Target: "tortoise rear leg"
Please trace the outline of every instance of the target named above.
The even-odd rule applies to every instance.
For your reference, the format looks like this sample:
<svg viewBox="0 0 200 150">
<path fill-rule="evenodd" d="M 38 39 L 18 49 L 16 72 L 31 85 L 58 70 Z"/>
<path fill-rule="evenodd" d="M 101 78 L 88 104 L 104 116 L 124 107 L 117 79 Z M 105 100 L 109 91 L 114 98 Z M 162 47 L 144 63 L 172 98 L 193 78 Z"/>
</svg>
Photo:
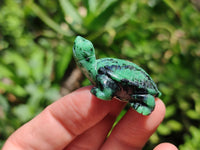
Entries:
<svg viewBox="0 0 200 150">
<path fill-rule="evenodd" d="M 142 114 L 144 115 L 148 115 L 154 110 L 155 104 L 155 100 L 154 96 L 153 96 L 149 94 L 135 94 L 131 96 L 132 98 L 133 99 L 129 100 L 129 102 L 132 108 L 134 108 L 137 112 Z"/>
<path fill-rule="evenodd" d="M 114 93 L 116 92 L 117 86 L 115 82 L 107 76 L 103 74 L 99 75 L 97 75 L 97 87 L 93 87 L 91 90 L 91 93 L 95 95 L 97 97 L 104 100 L 111 100 L 113 96 Z"/>
</svg>

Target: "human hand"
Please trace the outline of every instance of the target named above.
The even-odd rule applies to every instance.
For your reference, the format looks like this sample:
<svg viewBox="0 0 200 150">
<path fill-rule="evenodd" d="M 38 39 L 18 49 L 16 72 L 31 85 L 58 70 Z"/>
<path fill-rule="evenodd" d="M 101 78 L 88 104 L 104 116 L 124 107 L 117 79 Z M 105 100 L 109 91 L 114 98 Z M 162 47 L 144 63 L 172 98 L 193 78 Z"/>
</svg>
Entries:
<svg viewBox="0 0 200 150">
<path fill-rule="evenodd" d="M 109 137 L 107 139 L 107 135 L 120 112 L 122 110 L 126 103 L 113 98 L 111 101 L 106 101 L 100 100 L 91 94 L 90 93 L 91 87 L 84 87 L 64 97 L 50 105 L 42 112 L 32 120 L 25 124 L 11 135 L 6 142 L 2 150 L 21 150 L 25 149 L 27 150 L 31 149 L 36 150 L 59 150 L 63 149 L 68 150 L 98 150 L 96 149 L 105 150 L 137 150 L 142 148 L 156 129 L 163 119 L 165 114 L 165 107 L 162 101 L 157 98 L 155 110 L 148 116 L 144 116 L 138 113 L 134 110 L 130 109 L 115 127 Z M 177 150 L 177 148 L 171 144 L 167 143 L 164 143 L 157 146 L 154 150 Z"/>
</svg>

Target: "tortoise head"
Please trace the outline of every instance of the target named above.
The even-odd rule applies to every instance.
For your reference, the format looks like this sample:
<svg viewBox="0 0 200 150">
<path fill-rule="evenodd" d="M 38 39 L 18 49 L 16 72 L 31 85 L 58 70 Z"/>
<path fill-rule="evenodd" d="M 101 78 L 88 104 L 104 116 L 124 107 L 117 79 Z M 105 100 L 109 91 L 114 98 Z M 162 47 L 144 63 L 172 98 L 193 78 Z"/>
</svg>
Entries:
<svg viewBox="0 0 200 150">
<path fill-rule="evenodd" d="M 84 61 L 84 60 L 88 61 L 92 58 L 95 58 L 95 53 L 93 45 L 90 41 L 80 36 L 77 36 L 74 43 L 73 49 L 73 53 L 74 57 L 76 60 L 77 61 Z"/>
</svg>

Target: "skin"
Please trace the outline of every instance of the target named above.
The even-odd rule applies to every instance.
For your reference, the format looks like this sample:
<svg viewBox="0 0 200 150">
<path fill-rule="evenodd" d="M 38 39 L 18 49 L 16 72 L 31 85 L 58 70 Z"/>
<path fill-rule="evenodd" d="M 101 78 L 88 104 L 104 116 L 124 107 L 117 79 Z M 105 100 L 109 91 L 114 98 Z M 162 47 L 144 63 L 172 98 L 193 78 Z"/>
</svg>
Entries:
<svg viewBox="0 0 200 150">
<path fill-rule="evenodd" d="M 161 94 L 156 85 L 148 74 L 141 68 L 135 64 L 131 62 L 124 60 L 113 58 L 105 58 L 96 60 L 95 51 L 93 45 L 90 41 L 83 38 L 84 37 L 77 36 L 74 43 L 73 51 L 74 57 L 78 65 L 86 76 L 91 82 L 95 87 L 91 91 L 95 96 L 101 99 L 106 100 L 111 100 L 114 96 L 124 101 L 128 101 L 131 107 L 135 109 L 139 113 L 144 115 L 148 115 L 154 110 L 155 104 L 154 98 L 160 96 Z"/>
<path fill-rule="evenodd" d="M 107 139 L 107 135 L 111 128 L 117 116 L 123 108 L 126 103 L 113 98 L 111 101 L 103 101 L 94 96 L 89 92 L 92 88 L 91 86 L 82 88 L 56 101 L 41 112 L 40 114 L 13 133 L 8 139 L 2 149 L 3 150 L 30 150 L 64 150 L 107 150 L 111 149 L 120 150 L 141 150 L 142 148 L 164 118 L 165 112 L 165 107 L 163 103 L 160 99 L 156 98 L 156 105 L 154 111 L 148 116 L 144 116 L 131 109 L 129 110 L 115 127 L 109 137 Z M 154 150 L 178 150 L 175 146 L 169 143 L 163 143 L 154 148 Z"/>
</svg>

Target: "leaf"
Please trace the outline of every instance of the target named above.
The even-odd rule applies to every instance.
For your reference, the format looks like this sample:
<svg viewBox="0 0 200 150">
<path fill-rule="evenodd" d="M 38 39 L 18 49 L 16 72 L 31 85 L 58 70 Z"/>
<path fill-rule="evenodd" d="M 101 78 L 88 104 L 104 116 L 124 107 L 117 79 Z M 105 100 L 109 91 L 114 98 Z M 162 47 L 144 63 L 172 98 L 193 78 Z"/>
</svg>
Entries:
<svg viewBox="0 0 200 150">
<path fill-rule="evenodd" d="M 39 85 L 33 84 L 31 85 L 30 85 L 27 87 L 26 87 L 30 94 L 31 95 L 29 99 L 28 100 L 27 105 L 31 106 L 33 112 L 35 113 L 39 107 L 41 102 L 44 98 L 45 88 L 43 87 L 44 85 L 42 84 L 38 86 Z M 29 90 L 32 89 L 32 91 Z"/>
<path fill-rule="evenodd" d="M 98 4 L 98 0 L 84 0 L 84 3 L 87 9 L 89 14 L 92 13 L 94 13 L 97 9 Z"/>
<path fill-rule="evenodd" d="M 66 46 L 65 44 L 61 44 L 60 46 L 59 44 L 58 51 L 60 51 L 60 54 L 57 61 L 56 67 L 55 70 L 56 68 L 55 74 L 56 72 L 56 79 L 59 80 L 62 78 L 72 58 L 72 47 L 65 48 L 67 47 L 64 46 Z"/>
<path fill-rule="evenodd" d="M 14 68 L 13 68 L 15 72 L 16 72 L 19 77 L 28 77 L 30 74 L 30 69 L 29 64 L 28 64 L 26 59 L 22 56 L 19 54 L 15 52 L 11 52 L 7 51 L 4 56 L 4 62 L 7 64 L 12 64 L 16 67 Z M 5 72 L 5 69 L 4 70 Z"/>
<path fill-rule="evenodd" d="M 44 76 L 44 51 L 42 49 L 38 49 L 34 51 L 31 55 L 29 63 L 30 63 L 31 71 L 32 75 L 37 82 L 41 82 Z"/>
<path fill-rule="evenodd" d="M 1 74 L 0 72 L 0 78 L 7 77 L 12 77 L 13 75 L 12 71 L 9 69 L 7 69 L 9 68 L 5 66 L 0 64 L 0 70 Z"/>
<path fill-rule="evenodd" d="M 0 110 L 2 106 L 2 108 L 6 113 L 8 111 L 10 107 L 8 102 L 6 98 L 2 95 L 0 95 Z"/>
<path fill-rule="evenodd" d="M 196 150 L 200 149 L 200 143 L 199 145 L 200 141 L 200 133 L 199 128 L 194 126 L 193 124 L 189 129 L 190 133 L 189 135 L 187 134 L 184 135 L 185 142 L 179 146 L 179 149 L 182 150 Z"/>
<path fill-rule="evenodd" d="M 119 16 L 116 15 L 112 16 L 113 17 L 109 20 L 108 25 L 109 26 L 114 27 L 112 28 L 123 27 L 124 25 L 124 24 L 131 20 L 132 20 L 136 19 L 136 15 L 135 17 L 137 9 L 138 5 L 137 7 L 137 2 L 133 2 L 129 3 L 123 3 L 123 5 L 125 5 L 123 9 L 121 10 L 124 11 L 123 15 L 119 17 Z"/>
<path fill-rule="evenodd" d="M 60 34 L 68 37 L 68 36 L 72 35 L 71 31 L 67 30 L 63 30 L 60 26 L 59 24 L 58 24 L 47 15 L 38 5 L 32 2 L 29 2 L 27 6 L 42 20 L 45 24 L 54 30 L 58 33 Z"/>
<path fill-rule="evenodd" d="M 166 127 L 167 125 L 171 130 L 176 131 L 181 131 L 183 127 L 183 125 L 179 122 L 175 120 L 170 120 L 166 123 Z"/>
<path fill-rule="evenodd" d="M 61 5 L 63 11 L 65 15 L 66 16 L 70 17 L 71 23 L 81 24 L 82 22 L 82 20 L 77 10 L 72 4 L 69 0 L 59 0 L 60 4 L 60 7 Z"/>
<path fill-rule="evenodd" d="M 164 0 L 164 1 L 177 15 L 179 13 L 179 9 L 173 0 Z"/>
<path fill-rule="evenodd" d="M 121 120 L 126 113 L 128 111 L 125 109 L 123 109 L 117 117 L 112 127 L 107 136 L 107 137 L 110 136 L 110 135 L 112 131 L 120 120 Z"/>
<path fill-rule="evenodd" d="M 15 85 L 11 84 L 12 85 L 8 84 L 10 85 L 0 82 L 0 89 L 2 89 L 6 91 L 7 92 L 15 94 L 14 95 L 22 97 L 27 95 L 27 93 L 23 87 L 19 85 Z"/>
<path fill-rule="evenodd" d="M 96 29 L 106 25 L 106 24 L 113 14 L 114 13 L 114 9 L 118 6 L 119 6 L 120 1 L 118 0 L 113 0 L 109 1 L 105 1 L 100 5 L 98 10 L 97 10 L 94 18 L 88 22 L 85 22 L 86 24 L 90 29 L 91 30 L 96 30 Z M 87 17 L 86 20 L 88 19 Z"/>
<path fill-rule="evenodd" d="M 166 118 L 168 118 L 172 116 L 176 113 L 176 106 L 174 105 L 168 105 L 166 109 L 165 119 Z"/>
<path fill-rule="evenodd" d="M 166 135 L 170 135 L 171 131 L 171 129 L 169 129 L 166 125 L 160 124 L 157 130 L 159 134 L 166 136 Z"/>
<path fill-rule="evenodd" d="M 189 118 L 196 120 L 200 120 L 200 116 L 198 112 L 194 110 L 188 110 L 186 113 Z"/>
<path fill-rule="evenodd" d="M 50 103 L 51 103 L 57 100 L 61 97 L 59 91 L 60 87 L 58 87 L 54 86 L 54 87 L 47 88 L 49 89 L 45 91 L 44 96 L 48 101 Z"/>
<path fill-rule="evenodd" d="M 29 105 L 22 104 L 17 106 L 13 109 L 13 112 L 21 122 L 25 122 L 32 118 L 33 116 L 33 114 L 30 107 L 29 106 Z"/>
<path fill-rule="evenodd" d="M 51 51 L 47 51 L 46 56 L 46 60 L 44 66 L 44 72 L 43 72 L 45 79 L 45 81 L 51 82 L 51 77 L 53 68 L 54 58 L 54 53 Z"/>
</svg>

